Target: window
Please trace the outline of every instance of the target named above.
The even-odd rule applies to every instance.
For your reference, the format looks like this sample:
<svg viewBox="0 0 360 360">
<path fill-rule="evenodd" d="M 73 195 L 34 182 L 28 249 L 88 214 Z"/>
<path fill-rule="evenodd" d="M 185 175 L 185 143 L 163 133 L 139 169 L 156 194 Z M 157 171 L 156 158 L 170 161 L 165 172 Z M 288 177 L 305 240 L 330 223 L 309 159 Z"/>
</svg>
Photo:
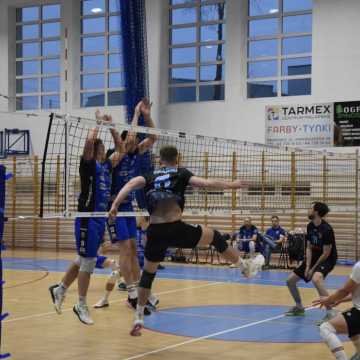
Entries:
<svg viewBox="0 0 360 360">
<path fill-rule="evenodd" d="M 61 30 L 61 8 L 59 4 L 46 5 L 18 8 L 16 10 L 16 110 L 56 109 L 60 108 L 60 58 L 61 44 L 60 40 Z"/>
<path fill-rule="evenodd" d="M 170 0 L 169 15 L 169 90 L 168 94 L 170 103 L 203 101 L 224 100 L 225 60 L 225 0 Z"/>
<path fill-rule="evenodd" d="M 247 87 L 247 98 L 306 95 L 311 95 L 312 49 L 312 0 L 249 0 L 248 36 Z"/>
<path fill-rule="evenodd" d="M 123 65 L 121 53 L 121 35 L 120 2 L 117 0 L 83 0 L 81 3 L 81 67 L 80 71 L 81 77 L 81 107 L 104 106 L 114 106 L 123 105 L 125 102 L 124 80 Z"/>
</svg>

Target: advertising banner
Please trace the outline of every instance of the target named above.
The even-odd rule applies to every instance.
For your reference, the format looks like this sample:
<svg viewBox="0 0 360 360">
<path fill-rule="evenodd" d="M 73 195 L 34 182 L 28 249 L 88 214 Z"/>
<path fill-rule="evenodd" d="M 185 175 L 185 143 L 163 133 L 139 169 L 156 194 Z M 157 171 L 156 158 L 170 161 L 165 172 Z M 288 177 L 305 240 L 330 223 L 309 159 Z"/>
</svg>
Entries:
<svg viewBox="0 0 360 360">
<path fill-rule="evenodd" d="M 335 124 L 334 131 L 334 146 L 360 146 L 360 101 L 353 101 L 351 102 L 336 102 L 334 105 L 334 120 Z"/>
<path fill-rule="evenodd" d="M 328 147 L 333 146 L 334 138 L 333 107 L 333 103 L 320 103 L 318 104 L 294 105 L 284 105 L 266 106 L 265 111 L 266 121 L 266 144 L 270 145 L 283 146 L 308 147 Z"/>
</svg>

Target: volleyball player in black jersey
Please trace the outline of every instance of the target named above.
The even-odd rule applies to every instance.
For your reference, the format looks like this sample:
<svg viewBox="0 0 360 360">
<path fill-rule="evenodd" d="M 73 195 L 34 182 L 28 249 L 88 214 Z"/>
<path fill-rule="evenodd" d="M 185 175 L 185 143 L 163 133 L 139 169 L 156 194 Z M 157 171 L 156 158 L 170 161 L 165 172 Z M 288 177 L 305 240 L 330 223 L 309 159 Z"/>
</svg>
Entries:
<svg viewBox="0 0 360 360">
<path fill-rule="evenodd" d="M 147 242 L 145 248 L 145 263 L 139 286 L 138 301 L 134 324 L 130 334 L 134 336 L 141 335 L 140 331 L 144 324 L 143 319 L 144 308 L 151 290 L 152 285 L 159 263 L 163 260 L 168 247 L 185 248 L 193 248 L 197 246 L 213 245 L 222 256 L 227 260 L 238 265 L 245 276 L 249 276 L 254 270 L 254 263 L 242 260 L 238 250 L 228 246 L 226 238 L 217 231 L 204 226 L 193 226 L 182 221 L 182 214 L 185 204 L 185 191 L 188 185 L 195 187 L 221 189 L 236 189 L 248 186 L 244 182 L 237 180 L 232 182 L 198 177 L 185 168 L 178 167 L 177 163 L 178 157 L 178 150 L 173 146 L 165 146 L 160 149 L 160 160 L 161 168 L 147 175 L 133 178 L 122 188 L 112 205 L 109 215 L 112 219 L 116 217 L 118 207 L 133 190 L 144 188 L 146 196 L 148 210 L 150 214 L 150 225 L 147 230 Z"/>
</svg>

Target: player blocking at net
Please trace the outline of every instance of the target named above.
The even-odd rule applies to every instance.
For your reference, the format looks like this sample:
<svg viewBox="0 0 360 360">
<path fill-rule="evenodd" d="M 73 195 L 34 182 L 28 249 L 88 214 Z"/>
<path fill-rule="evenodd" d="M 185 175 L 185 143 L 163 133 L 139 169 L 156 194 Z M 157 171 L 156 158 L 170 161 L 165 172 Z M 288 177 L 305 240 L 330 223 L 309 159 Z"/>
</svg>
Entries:
<svg viewBox="0 0 360 360">
<path fill-rule="evenodd" d="M 256 273 L 263 264 L 264 258 L 245 261 L 241 258 L 238 250 L 228 246 L 226 239 L 220 232 L 201 225 L 193 226 L 182 221 L 182 214 L 185 204 L 185 191 L 188 186 L 204 188 L 223 189 L 238 189 L 248 186 L 244 181 L 228 181 L 202 178 L 194 175 L 188 169 L 178 167 L 178 152 L 175 146 L 163 146 L 160 150 L 160 168 L 149 174 L 131 179 L 121 190 L 114 201 L 109 213 L 110 218 L 115 219 L 117 215 L 119 205 L 123 202 L 132 191 L 144 188 L 146 196 L 147 206 L 150 216 L 150 225 L 147 230 L 147 242 L 145 248 L 145 262 L 138 289 L 138 302 L 133 327 L 130 333 L 133 336 L 139 336 L 144 325 L 144 311 L 156 273 L 159 263 L 163 260 L 168 247 L 185 248 L 194 248 L 198 246 L 212 245 L 229 262 L 237 264 L 240 269 L 245 276 Z"/>
<path fill-rule="evenodd" d="M 120 254 L 120 270 L 125 280 L 127 286 L 128 296 L 127 303 L 129 307 L 135 310 L 138 297 L 137 289 L 140 278 L 140 268 L 137 255 L 136 238 L 137 232 L 136 217 L 123 217 L 119 216 L 113 222 L 109 222 L 109 230 L 111 241 L 119 246 Z M 150 134 L 140 142 L 136 132 L 130 131 L 124 131 L 121 136 L 124 141 L 123 155 L 114 168 L 112 178 L 111 195 L 113 200 L 121 189 L 128 181 L 136 176 L 139 166 L 140 156 L 150 149 L 153 146 L 157 139 L 156 135 Z M 151 117 L 151 104 L 146 97 L 136 105 L 131 125 L 138 126 L 138 121 L 141 113 L 144 117 L 146 127 L 154 128 L 154 123 Z M 119 206 L 119 213 L 124 212 L 134 212 L 132 204 L 133 200 L 133 193 L 129 193 Z M 105 307 L 109 305 L 107 300 L 104 296 L 96 305 L 97 308 Z M 151 295 L 150 300 L 150 304 L 153 308 L 158 301 L 156 297 Z M 149 315 L 150 311 L 146 309 L 146 314 Z M 111 154 L 111 150 L 107 152 Z"/>
<path fill-rule="evenodd" d="M 67 290 L 76 279 L 78 279 L 78 289 L 79 301 L 73 308 L 74 313 L 78 316 L 79 320 L 85 324 L 90 325 L 94 323 L 90 316 L 86 299 L 91 276 L 96 265 L 98 250 L 102 242 L 104 234 L 106 221 L 106 217 L 79 217 L 75 219 L 75 233 L 77 253 L 77 257 L 68 269 L 60 283 L 52 286 L 49 289 L 56 312 L 60 314 L 65 295 Z M 116 151 L 111 158 L 107 159 L 103 141 L 98 137 L 99 127 L 97 126 L 89 131 L 84 147 L 79 168 L 81 191 L 78 200 L 78 212 L 106 212 L 108 209 L 110 198 L 112 168 L 118 163 L 118 158 L 122 156 L 121 151 L 123 145 L 120 136 L 116 130 L 110 127 L 110 131 L 114 142 Z M 97 110 L 96 115 L 98 126 L 102 123 L 109 125 L 112 121 L 111 117 L 105 115 L 102 118 Z"/>
</svg>

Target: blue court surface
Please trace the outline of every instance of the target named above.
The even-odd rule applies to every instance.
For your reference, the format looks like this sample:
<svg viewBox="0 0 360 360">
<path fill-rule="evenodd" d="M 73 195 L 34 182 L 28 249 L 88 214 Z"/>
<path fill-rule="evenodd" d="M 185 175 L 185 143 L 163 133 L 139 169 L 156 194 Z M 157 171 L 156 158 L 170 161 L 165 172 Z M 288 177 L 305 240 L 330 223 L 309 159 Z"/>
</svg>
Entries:
<svg viewBox="0 0 360 360">
<path fill-rule="evenodd" d="M 324 316 L 324 311 L 317 309 L 311 309 L 306 312 L 306 316 L 298 317 L 287 317 L 282 314 L 289 308 L 282 306 L 258 305 L 218 305 L 214 306 L 201 306 L 167 309 L 154 313 L 145 319 L 145 325 L 147 329 L 170 334 L 197 338 L 204 337 L 218 340 L 229 341 L 285 343 L 316 343 L 323 342 L 319 334 L 319 328 L 314 324 Z M 343 340 L 347 340 L 344 336 Z"/>
<path fill-rule="evenodd" d="M 219 282 L 265 285 L 274 286 L 286 286 L 285 282 L 288 276 L 288 272 L 280 271 L 263 271 L 254 278 L 249 280 L 243 277 L 238 269 L 231 269 L 227 267 L 190 266 L 172 265 L 166 265 L 165 270 L 157 271 L 157 277 L 161 278 L 181 280 L 195 280 Z M 57 259 L 16 258 L 10 257 L 4 257 L 3 260 L 4 269 L 38 271 L 61 272 L 65 272 L 71 262 L 69 260 Z M 326 280 L 326 284 L 328 289 L 337 289 L 346 281 L 347 277 L 345 276 L 330 275 Z M 313 287 L 311 283 L 307 284 L 300 282 L 299 287 L 309 288 Z M 110 273 L 110 270 L 98 270 L 94 273 L 101 274 L 105 274 Z M 349 266 L 349 275 L 352 269 Z"/>
</svg>

